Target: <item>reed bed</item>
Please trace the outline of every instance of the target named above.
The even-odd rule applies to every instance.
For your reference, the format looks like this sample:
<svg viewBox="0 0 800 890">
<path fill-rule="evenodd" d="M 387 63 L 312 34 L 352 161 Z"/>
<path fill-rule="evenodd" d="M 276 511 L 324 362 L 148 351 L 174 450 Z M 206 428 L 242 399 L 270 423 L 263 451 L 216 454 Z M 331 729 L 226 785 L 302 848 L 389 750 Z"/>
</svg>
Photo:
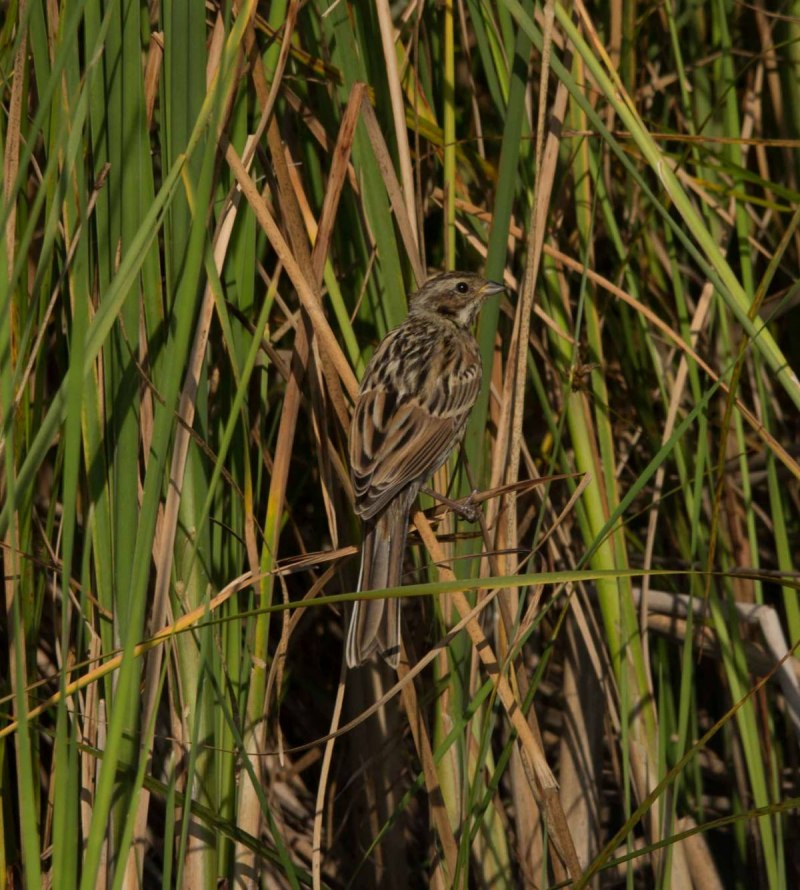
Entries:
<svg viewBox="0 0 800 890">
<path fill-rule="evenodd" d="M 4 587 L 0 684 L 0 884 L 33 888 L 236 887 L 544 888 L 548 887 L 787 888 L 800 885 L 800 575 L 800 209 L 800 20 L 796 3 L 556 3 L 527 0 L 150 2 L 6 0 L 0 34 L 3 249 L 0 253 L 0 534 Z M 356 583 L 360 529 L 353 512 L 345 443 L 356 384 L 378 339 L 405 316 L 407 295 L 433 270 L 478 269 L 508 288 L 479 318 L 485 381 L 462 448 L 430 485 L 453 501 L 472 496 L 477 523 L 426 493 L 413 514 L 405 586 L 405 654 L 399 671 L 343 668 L 343 626 Z"/>
</svg>

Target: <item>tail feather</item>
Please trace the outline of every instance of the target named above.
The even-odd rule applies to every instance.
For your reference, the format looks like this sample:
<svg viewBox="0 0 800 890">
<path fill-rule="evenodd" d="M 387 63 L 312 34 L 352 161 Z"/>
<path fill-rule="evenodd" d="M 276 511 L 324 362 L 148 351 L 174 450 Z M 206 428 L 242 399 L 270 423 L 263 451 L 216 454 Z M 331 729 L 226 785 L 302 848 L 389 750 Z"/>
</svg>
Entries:
<svg viewBox="0 0 800 890">
<path fill-rule="evenodd" d="M 408 522 L 408 511 L 413 498 L 404 494 L 393 500 L 380 515 L 366 524 L 362 550 L 362 560 L 358 588 L 361 592 L 401 586 L 403 564 Z M 400 646 L 400 597 L 394 597 L 387 599 L 372 599 L 356 601 L 351 615 L 346 644 L 346 658 L 349 668 L 363 664 L 375 650 L 395 669 L 399 664 Z"/>
</svg>

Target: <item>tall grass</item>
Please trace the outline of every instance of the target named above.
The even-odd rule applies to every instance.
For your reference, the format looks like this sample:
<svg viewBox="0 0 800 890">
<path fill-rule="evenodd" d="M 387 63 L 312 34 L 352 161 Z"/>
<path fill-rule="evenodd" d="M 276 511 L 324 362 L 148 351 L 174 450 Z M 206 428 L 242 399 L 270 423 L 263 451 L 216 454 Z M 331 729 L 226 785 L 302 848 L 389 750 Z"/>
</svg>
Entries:
<svg viewBox="0 0 800 890">
<path fill-rule="evenodd" d="M 4 672 L 0 672 L 0 882 L 31 887 L 483 887 L 614 886 L 790 888 L 800 882 L 799 771 L 800 309 L 797 292 L 800 154 L 800 19 L 762 4 L 610 4 L 600 11 L 525 0 L 447 0 L 442 4 L 126 2 L 6 2 L 0 36 L 3 249 L 0 253 L 0 386 Z M 481 521 L 471 524 L 426 494 L 412 518 L 403 663 L 398 673 L 341 670 L 345 603 L 353 598 L 359 537 L 347 467 L 347 426 L 358 377 L 379 338 L 405 316 L 406 297 L 432 269 L 481 269 L 507 283 L 508 297 L 485 308 L 477 331 L 486 374 L 463 447 L 432 488 L 479 504 Z"/>
</svg>

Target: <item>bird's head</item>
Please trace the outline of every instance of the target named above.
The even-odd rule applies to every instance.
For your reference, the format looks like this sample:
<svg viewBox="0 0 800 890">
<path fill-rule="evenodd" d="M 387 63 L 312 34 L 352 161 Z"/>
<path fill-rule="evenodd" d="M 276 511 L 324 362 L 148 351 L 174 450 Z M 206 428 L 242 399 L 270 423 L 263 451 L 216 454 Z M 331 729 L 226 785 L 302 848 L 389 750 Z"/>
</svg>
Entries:
<svg viewBox="0 0 800 890">
<path fill-rule="evenodd" d="M 487 280 L 477 274 L 465 272 L 448 272 L 429 279 L 410 299 L 409 314 L 435 314 L 451 320 L 460 327 L 469 328 L 475 320 L 485 299 L 505 290 L 502 284 Z"/>
</svg>

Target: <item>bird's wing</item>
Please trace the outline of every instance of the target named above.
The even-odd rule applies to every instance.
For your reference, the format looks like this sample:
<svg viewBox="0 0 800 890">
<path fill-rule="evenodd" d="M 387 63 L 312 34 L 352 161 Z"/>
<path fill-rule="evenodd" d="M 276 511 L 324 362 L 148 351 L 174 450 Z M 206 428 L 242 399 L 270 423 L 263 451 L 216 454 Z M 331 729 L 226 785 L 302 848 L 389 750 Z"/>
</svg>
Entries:
<svg viewBox="0 0 800 890">
<path fill-rule="evenodd" d="M 373 518 L 406 486 L 416 481 L 422 482 L 440 467 L 461 436 L 466 418 L 478 395 L 481 374 L 479 362 L 472 360 L 422 379 L 418 393 L 399 391 L 386 375 L 367 375 L 355 408 L 350 437 L 350 457 L 357 512 L 365 519 Z"/>
</svg>

